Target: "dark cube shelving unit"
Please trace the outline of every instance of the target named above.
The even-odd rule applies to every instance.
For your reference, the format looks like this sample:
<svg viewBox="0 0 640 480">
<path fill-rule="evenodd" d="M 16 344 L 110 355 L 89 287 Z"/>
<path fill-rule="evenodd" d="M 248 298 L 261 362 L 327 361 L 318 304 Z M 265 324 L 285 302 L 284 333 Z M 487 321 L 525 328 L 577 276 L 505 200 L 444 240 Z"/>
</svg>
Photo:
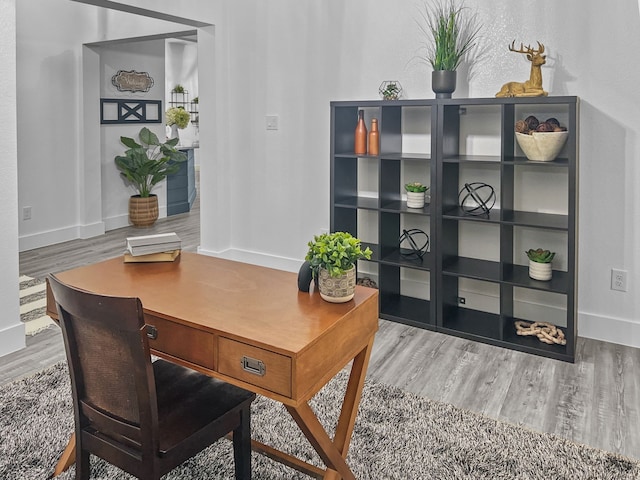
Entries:
<svg viewBox="0 0 640 480">
<path fill-rule="evenodd" d="M 376 268 L 380 292 L 380 317 L 495 345 L 566 361 L 574 362 L 577 333 L 577 284 L 578 98 L 571 96 L 556 97 L 331 102 L 331 231 L 347 231 L 361 238 L 374 252 L 368 268 Z M 515 121 L 534 114 L 541 120 L 554 116 L 569 129 L 568 139 L 558 158 L 549 162 L 528 161 L 517 145 L 514 132 Z M 567 345 L 547 345 L 536 338 L 515 335 L 520 291 L 544 297 L 538 313 L 527 313 L 526 321 L 547 321 L 543 311 L 545 295 L 552 295 L 563 317 L 556 322 L 566 334 Z M 530 279 L 523 244 L 528 234 L 534 239 L 559 238 L 563 244 L 554 264 L 553 279 L 547 283 Z M 498 199 L 489 215 L 471 216 L 461 210 L 458 197 L 461 187 L 473 176 L 490 178 Z M 357 155 L 353 152 L 354 134 L 358 110 L 364 110 L 367 125 L 373 117 L 378 119 L 381 143 L 379 156 Z M 430 236 L 430 250 L 421 260 L 404 256 L 399 244 L 402 228 L 413 228 L 416 224 Z M 404 185 L 408 180 L 430 184 L 431 203 L 422 209 L 408 209 L 403 198 Z M 465 282 L 474 282 L 495 293 L 495 307 L 468 306 L 460 287 Z M 551 197 L 567 199 L 550 205 L 544 196 L 540 209 L 527 177 L 543 185 L 550 182 L 560 190 Z M 470 241 L 496 251 L 494 255 L 469 253 L 464 250 Z M 365 175 L 376 178 L 376 192 L 364 191 L 360 184 Z M 359 235 L 359 228 L 367 231 L 368 239 Z M 372 218 L 378 223 L 373 228 L 367 220 Z M 468 239 L 470 227 L 475 233 Z"/>
</svg>

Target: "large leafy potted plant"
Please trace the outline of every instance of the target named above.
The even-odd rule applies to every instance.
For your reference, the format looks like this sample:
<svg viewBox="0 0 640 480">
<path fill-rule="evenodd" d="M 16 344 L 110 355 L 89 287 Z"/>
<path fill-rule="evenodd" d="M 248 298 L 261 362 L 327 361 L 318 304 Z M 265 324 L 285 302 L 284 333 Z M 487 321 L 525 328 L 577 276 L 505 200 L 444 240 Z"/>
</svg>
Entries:
<svg viewBox="0 0 640 480">
<path fill-rule="evenodd" d="M 309 262 L 313 275 L 317 280 L 321 297 L 325 300 L 334 303 L 342 303 L 351 300 L 355 294 L 356 276 L 356 264 L 359 259 L 370 259 L 372 252 L 369 247 L 362 249 L 360 240 L 345 232 L 334 232 L 314 236 L 313 240 L 308 243 L 309 248 L 305 260 Z"/>
<path fill-rule="evenodd" d="M 476 44 L 480 28 L 476 14 L 471 14 L 463 4 L 457 5 L 455 0 L 437 0 L 439 1 L 424 3 L 423 19 L 426 25 L 421 25 L 421 29 L 427 38 L 426 47 L 426 60 L 433 66 L 432 79 L 432 88 L 436 94 L 436 98 L 450 98 L 456 86 L 456 71 L 465 57 Z"/>
<path fill-rule="evenodd" d="M 185 153 L 178 151 L 175 147 L 178 142 L 177 138 L 168 140 L 164 143 L 160 142 L 156 134 L 143 126 L 138 135 L 140 143 L 136 142 L 133 138 L 121 136 L 121 141 L 128 149 L 121 155 L 115 157 L 116 166 L 121 172 L 121 176 L 135 188 L 138 193 L 130 197 L 129 204 L 129 220 L 136 227 L 146 227 L 154 224 L 158 217 L 158 207 L 157 196 L 151 192 L 155 185 L 170 175 L 176 173 L 180 167 L 180 162 L 186 161 L 187 157 Z"/>
</svg>

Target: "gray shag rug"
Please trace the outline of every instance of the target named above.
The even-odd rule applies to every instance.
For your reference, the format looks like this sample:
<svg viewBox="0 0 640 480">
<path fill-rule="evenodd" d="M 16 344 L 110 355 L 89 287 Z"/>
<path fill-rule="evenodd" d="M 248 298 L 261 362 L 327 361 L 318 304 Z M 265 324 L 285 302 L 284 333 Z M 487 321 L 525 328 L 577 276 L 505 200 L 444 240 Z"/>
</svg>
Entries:
<svg viewBox="0 0 640 480">
<path fill-rule="evenodd" d="M 521 479 L 591 479 L 595 480 L 640 479 L 640 463 L 614 454 L 579 445 L 556 436 L 538 433 L 516 426 L 507 424 L 405 392 L 393 387 L 366 382 L 347 462 L 359 479 L 431 479 L 438 480 Z M 0 398 L 0 479 L 43 480 L 50 474 L 73 429 L 73 411 L 66 363 L 62 362 L 33 376 L 1 387 Z M 319 459 L 284 408 L 260 396 L 252 406 L 252 437 L 320 466 Z M 233 458 L 230 441 L 223 439 L 165 476 L 166 480 L 231 479 L 233 475 Z M 312 405 L 325 427 L 334 429 L 348 374 L 343 371 L 314 398 Z M 252 460 L 253 478 L 269 480 L 286 479 L 304 479 L 308 477 L 254 452 Z M 108 480 L 128 479 L 132 477 L 92 456 L 92 479 Z M 64 480 L 75 479 L 74 467 L 57 478 Z"/>
</svg>

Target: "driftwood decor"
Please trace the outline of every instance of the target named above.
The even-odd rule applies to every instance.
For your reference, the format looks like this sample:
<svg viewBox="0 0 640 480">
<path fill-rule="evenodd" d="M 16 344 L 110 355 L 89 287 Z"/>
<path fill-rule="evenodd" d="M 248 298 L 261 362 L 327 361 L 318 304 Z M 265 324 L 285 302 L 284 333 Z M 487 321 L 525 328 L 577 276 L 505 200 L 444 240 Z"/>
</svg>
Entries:
<svg viewBox="0 0 640 480">
<path fill-rule="evenodd" d="M 544 45 L 538 42 L 538 49 L 534 49 L 530 45 L 524 48 L 522 42 L 519 50 L 515 48 L 515 39 L 509 47 L 509 50 L 516 53 L 523 53 L 531 63 L 530 79 L 524 82 L 509 82 L 503 85 L 501 89 L 495 96 L 498 97 L 528 97 L 547 96 L 548 92 L 544 91 L 542 87 L 542 81 L 541 66 L 546 63 L 546 55 L 543 55 L 545 49 Z"/>
</svg>

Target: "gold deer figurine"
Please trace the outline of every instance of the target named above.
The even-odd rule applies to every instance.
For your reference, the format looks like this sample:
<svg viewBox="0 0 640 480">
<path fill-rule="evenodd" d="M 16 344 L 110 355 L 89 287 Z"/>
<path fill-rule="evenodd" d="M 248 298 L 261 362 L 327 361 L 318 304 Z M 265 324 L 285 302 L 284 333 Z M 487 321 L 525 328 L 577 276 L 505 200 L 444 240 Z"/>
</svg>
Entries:
<svg viewBox="0 0 640 480">
<path fill-rule="evenodd" d="M 515 50 L 515 39 L 509 47 L 509 51 L 526 54 L 527 58 L 531 63 L 530 79 L 524 82 L 509 82 L 503 85 L 501 89 L 495 96 L 498 97 L 528 97 L 547 96 L 548 92 L 544 91 L 542 87 L 542 81 L 541 66 L 546 63 L 546 57 L 544 54 L 544 46 L 538 41 L 538 49 L 533 49 L 530 45 L 524 48 L 522 42 L 519 50 Z"/>
</svg>

